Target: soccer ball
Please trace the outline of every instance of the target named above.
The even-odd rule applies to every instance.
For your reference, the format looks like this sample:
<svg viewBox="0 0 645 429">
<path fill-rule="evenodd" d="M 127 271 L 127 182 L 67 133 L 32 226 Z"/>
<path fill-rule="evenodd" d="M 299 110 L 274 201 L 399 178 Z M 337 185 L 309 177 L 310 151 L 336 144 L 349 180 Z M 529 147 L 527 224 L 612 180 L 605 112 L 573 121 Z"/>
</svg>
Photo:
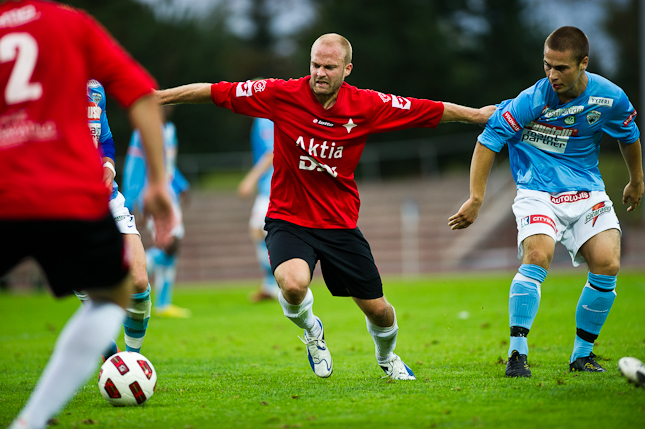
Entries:
<svg viewBox="0 0 645 429">
<path fill-rule="evenodd" d="M 630 383 L 634 383 L 636 386 L 645 387 L 645 365 L 641 361 L 636 358 L 632 357 L 624 357 L 619 360 L 618 365 L 621 372 L 628 380 Z"/>
<path fill-rule="evenodd" d="M 156 386 L 157 374 L 151 362 L 141 354 L 133 352 L 120 352 L 113 355 L 103 363 L 99 374 L 98 385 L 100 391 L 105 400 L 116 407 L 141 405 L 153 396 Z"/>
</svg>

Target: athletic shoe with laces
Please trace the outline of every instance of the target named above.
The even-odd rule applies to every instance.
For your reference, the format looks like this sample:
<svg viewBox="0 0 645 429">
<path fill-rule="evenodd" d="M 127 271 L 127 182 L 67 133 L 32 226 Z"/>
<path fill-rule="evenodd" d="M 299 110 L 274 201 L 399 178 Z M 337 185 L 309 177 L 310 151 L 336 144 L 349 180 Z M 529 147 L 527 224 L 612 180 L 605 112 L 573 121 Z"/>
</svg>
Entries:
<svg viewBox="0 0 645 429">
<path fill-rule="evenodd" d="M 393 353 L 393 356 L 390 361 L 384 364 L 379 364 L 388 377 L 397 380 L 417 380 L 412 370 L 403 362 L 399 356 Z"/>
<path fill-rule="evenodd" d="M 521 354 L 516 350 L 514 350 L 511 355 L 508 359 L 506 367 L 505 374 L 508 377 L 531 377 L 532 374 L 527 362 L 527 355 Z"/>
<path fill-rule="evenodd" d="M 593 372 L 606 372 L 606 370 L 596 362 L 595 358 L 596 356 L 592 351 L 589 356 L 585 357 L 578 358 L 573 362 L 569 364 L 570 371 Z"/>
<path fill-rule="evenodd" d="M 304 338 L 300 338 L 302 342 L 306 345 L 307 353 L 309 362 L 312 369 L 317 376 L 323 378 L 331 377 L 333 370 L 333 363 L 332 358 L 325 341 L 323 324 L 320 319 L 316 316 L 316 323 L 320 324 L 321 331 L 318 337 L 314 338 L 309 338 L 305 330 Z"/>
</svg>

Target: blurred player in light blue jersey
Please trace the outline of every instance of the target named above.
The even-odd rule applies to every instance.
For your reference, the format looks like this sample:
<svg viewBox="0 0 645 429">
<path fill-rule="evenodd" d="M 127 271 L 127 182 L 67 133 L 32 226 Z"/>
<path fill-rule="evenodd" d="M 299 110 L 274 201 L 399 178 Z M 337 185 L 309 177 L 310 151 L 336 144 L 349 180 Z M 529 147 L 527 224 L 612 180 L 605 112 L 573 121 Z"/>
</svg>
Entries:
<svg viewBox="0 0 645 429">
<path fill-rule="evenodd" d="M 88 123 L 93 138 L 101 154 L 104 168 L 104 182 L 108 188 L 112 189 L 109 205 L 113 217 L 130 253 L 131 272 L 134 280 L 135 292 L 132 296 L 132 302 L 126 313 L 126 318 L 124 322 L 124 331 L 126 350 L 137 352 L 141 349 L 149 321 L 151 311 L 150 288 L 146 267 L 146 255 L 133 217 L 125 206 L 124 196 L 118 191 L 118 186 L 115 180 L 116 173 L 115 164 L 115 147 L 106 112 L 106 98 L 103 86 L 97 80 L 90 80 L 87 84 L 88 110 Z M 118 352 L 117 344 L 113 342 L 109 350 L 104 353 L 104 359 Z M 76 295 L 85 303 L 89 298 L 85 291 L 77 291 Z"/>
<path fill-rule="evenodd" d="M 544 69 L 547 76 L 511 100 L 501 103 L 478 139 L 471 165 L 470 197 L 448 223 L 452 229 L 466 228 L 476 219 L 484 197 L 487 178 L 496 152 L 500 151 L 504 144 L 508 145 L 512 173 L 517 186 L 517 194 L 513 206 L 518 232 L 518 256 L 523 262 L 511 284 L 509 297 L 510 343 L 506 375 L 512 377 L 531 377 L 527 360 L 528 348 L 527 337 L 538 310 L 543 283 L 554 254 L 555 243 L 559 241 L 568 249 L 575 267 L 586 261 L 589 271 L 575 312 L 576 332 L 573 350 L 569 363 L 570 371 L 604 372 L 591 351 L 614 301 L 617 276 L 620 266 L 620 245 L 621 229 L 611 201 L 606 193 L 598 166 L 600 142 L 604 132 L 618 141 L 631 179 L 623 191 L 622 204 L 630 204 L 626 211 L 631 212 L 640 204 L 644 190 L 640 134 L 634 120 L 636 111 L 621 88 L 599 75 L 587 72 L 589 46 L 586 34 L 574 27 L 562 27 L 553 32 L 546 40 L 544 48 Z"/>
<path fill-rule="evenodd" d="M 238 193 L 243 199 L 251 196 L 257 187 L 257 195 L 253 206 L 249 224 L 249 234 L 255 246 L 257 259 L 264 274 L 260 289 L 250 297 L 253 302 L 277 299 L 280 289 L 273 275 L 269 259 L 267 247 L 265 241 L 266 232 L 264 230 L 265 219 L 269 204 L 270 189 L 273 172 L 273 145 L 274 127 L 273 122 L 265 118 L 255 118 L 251 131 L 251 146 L 254 164 L 252 168 L 238 186 Z"/>
<path fill-rule="evenodd" d="M 166 118 L 163 131 L 164 143 L 164 151 L 168 188 L 177 223 L 171 234 L 173 238 L 172 243 L 165 248 L 151 247 L 145 253 L 148 271 L 149 275 L 154 273 L 154 282 L 155 291 L 154 310 L 155 314 L 162 317 L 181 318 L 190 318 L 190 310 L 172 304 L 172 293 L 176 277 L 177 254 L 181 240 L 184 236 L 181 206 L 179 195 L 188 192 L 189 186 L 187 181 L 176 168 L 177 148 L 178 144 L 175 125 L 166 119 L 172 109 L 168 105 L 162 110 Z M 125 206 L 133 212 L 137 209 L 141 211 L 146 183 L 146 165 L 139 131 L 135 130 L 132 135 L 124 167 L 123 192 L 126 201 Z M 149 219 L 149 227 L 152 232 L 153 223 Z"/>
</svg>

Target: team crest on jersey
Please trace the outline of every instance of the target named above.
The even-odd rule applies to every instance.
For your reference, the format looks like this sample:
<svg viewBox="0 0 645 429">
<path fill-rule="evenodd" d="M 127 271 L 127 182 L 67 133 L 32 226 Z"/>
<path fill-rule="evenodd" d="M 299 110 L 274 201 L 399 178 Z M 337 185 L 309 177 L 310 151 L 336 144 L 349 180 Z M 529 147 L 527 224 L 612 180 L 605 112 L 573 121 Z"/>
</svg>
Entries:
<svg viewBox="0 0 645 429">
<path fill-rule="evenodd" d="M 99 93 L 93 93 L 91 97 L 94 103 L 98 104 L 101 100 L 102 99 L 102 95 Z"/>
<path fill-rule="evenodd" d="M 261 81 L 256 81 L 254 85 L 253 86 L 255 93 L 263 92 L 265 90 L 266 86 L 266 81 L 264 80 L 259 80 Z"/>
<path fill-rule="evenodd" d="M 380 92 L 377 92 L 377 93 L 383 102 L 384 103 L 388 103 L 392 100 L 391 99 L 390 95 L 385 94 Z"/>
<path fill-rule="evenodd" d="M 576 121 L 576 117 L 574 116 L 569 116 L 565 118 L 563 122 L 567 125 L 573 125 Z"/>
<path fill-rule="evenodd" d="M 586 118 L 589 125 L 593 125 L 595 123 L 600 119 L 601 115 L 601 113 L 597 111 L 593 110 L 587 114 Z"/>
<path fill-rule="evenodd" d="M 592 207 L 591 212 L 586 215 L 585 220 L 585 224 L 593 220 L 592 226 L 595 226 L 596 221 L 598 217 L 602 215 L 611 211 L 611 206 L 606 206 L 604 202 L 600 202 Z"/>
</svg>

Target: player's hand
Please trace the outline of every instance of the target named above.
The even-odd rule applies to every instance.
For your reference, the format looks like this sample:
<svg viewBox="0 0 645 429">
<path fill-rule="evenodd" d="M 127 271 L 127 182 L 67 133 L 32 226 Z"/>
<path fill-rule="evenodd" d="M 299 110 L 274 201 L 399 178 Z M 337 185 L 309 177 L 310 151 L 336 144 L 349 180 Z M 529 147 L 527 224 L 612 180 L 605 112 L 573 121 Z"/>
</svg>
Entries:
<svg viewBox="0 0 645 429">
<path fill-rule="evenodd" d="M 449 218 L 449 222 L 448 224 L 452 230 L 464 229 L 471 225 L 477 217 L 482 203 L 475 202 L 472 198 L 469 198 L 461 207 L 458 212 Z"/>
<path fill-rule="evenodd" d="M 170 245 L 172 240 L 171 232 L 175 225 L 176 221 L 169 196 L 166 188 L 163 184 L 155 185 L 150 184 L 147 189 L 144 198 L 144 215 L 150 215 L 154 218 L 155 234 L 154 233 L 156 247 L 164 248 Z"/>
<path fill-rule="evenodd" d="M 114 175 L 111 169 L 104 167 L 103 170 L 103 182 L 105 186 L 109 189 L 111 195 L 113 188 Z"/>
<path fill-rule="evenodd" d="M 238 186 L 238 196 L 242 198 L 246 198 L 250 197 L 253 193 L 255 188 L 255 182 L 247 177 L 243 180 L 242 180 Z"/>
<path fill-rule="evenodd" d="M 641 182 L 634 184 L 631 182 L 628 183 L 624 189 L 622 201 L 623 205 L 631 204 L 627 209 L 627 212 L 633 211 L 641 202 L 643 195 L 645 186 L 642 180 Z"/>
</svg>

